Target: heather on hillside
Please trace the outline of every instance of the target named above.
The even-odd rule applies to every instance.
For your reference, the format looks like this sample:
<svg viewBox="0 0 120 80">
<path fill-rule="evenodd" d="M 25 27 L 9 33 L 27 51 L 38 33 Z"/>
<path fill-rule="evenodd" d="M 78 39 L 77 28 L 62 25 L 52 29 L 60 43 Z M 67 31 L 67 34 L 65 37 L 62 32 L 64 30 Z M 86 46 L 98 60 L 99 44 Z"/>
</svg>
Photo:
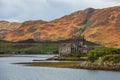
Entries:
<svg viewBox="0 0 120 80">
<path fill-rule="evenodd" d="M 88 8 L 87 9 L 78 11 L 62 17 L 61 18 L 50 21 L 35 20 L 31 21 L 26 21 L 22 23 L 20 23 L 0 22 L 0 33 L 1 39 L 9 41 L 16 42 L 30 39 L 39 40 L 45 40 L 55 41 L 69 39 L 74 35 L 77 36 L 84 35 L 87 40 L 95 43 L 103 45 L 107 47 L 120 48 L 120 26 L 120 16 L 119 12 L 120 10 L 120 6 L 116 6 L 118 7 L 113 7 L 100 9 Z M 8 26 L 6 25 L 11 24 Z"/>
</svg>

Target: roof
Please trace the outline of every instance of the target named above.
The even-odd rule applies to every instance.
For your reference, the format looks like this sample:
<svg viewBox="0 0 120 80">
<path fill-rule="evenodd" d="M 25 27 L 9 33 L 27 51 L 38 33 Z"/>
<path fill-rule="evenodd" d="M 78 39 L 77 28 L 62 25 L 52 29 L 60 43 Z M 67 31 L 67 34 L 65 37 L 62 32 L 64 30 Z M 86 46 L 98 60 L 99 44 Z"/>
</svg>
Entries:
<svg viewBox="0 0 120 80">
<path fill-rule="evenodd" d="M 67 46 L 65 47 L 70 47 L 72 43 L 62 43 L 58 46 L 60 47 Z"/>
</svg>

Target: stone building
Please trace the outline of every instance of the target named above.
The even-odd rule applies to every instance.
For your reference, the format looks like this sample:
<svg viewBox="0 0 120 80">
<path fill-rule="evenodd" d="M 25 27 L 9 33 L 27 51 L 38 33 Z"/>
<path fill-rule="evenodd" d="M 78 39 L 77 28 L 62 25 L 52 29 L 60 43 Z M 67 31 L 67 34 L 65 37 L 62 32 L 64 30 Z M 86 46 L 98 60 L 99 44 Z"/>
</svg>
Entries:
<svg viewBox="0 0 120 80">
<path fill-rule="evenodd" d="M 59 55 L 61 56 L 65 56 L 71 54 L 72 50 L 71 52 L 71 43 L 61 43 L 59 46 Z"/>
<path fill-rule="evenodd" d="M 81 52 L 82 53 L 87 54 L 89 50 L 93 49 L 85 44 L 86 40 L 85 41 L 84 36 L 80 36 L 82 37 L 77 38 L 70 42 L 65 43 L 61 43 L 59 46 L 59 55 L 62 56 L 66 56 L 73 53 L 77 52 Z"/>
</svg>

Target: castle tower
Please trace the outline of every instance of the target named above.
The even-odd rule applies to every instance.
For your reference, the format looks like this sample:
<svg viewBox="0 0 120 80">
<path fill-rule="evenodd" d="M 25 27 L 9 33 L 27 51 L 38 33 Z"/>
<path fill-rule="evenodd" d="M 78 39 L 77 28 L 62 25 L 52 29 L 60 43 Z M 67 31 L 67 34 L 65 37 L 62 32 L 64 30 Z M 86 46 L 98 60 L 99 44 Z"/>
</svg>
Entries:
<svg viewBox="0 0 120 80">
<path fill-rule="evenodd" d="M 80 43 L 79 44 L 80 46 L 84 46 L 84 42 L 85 42 L 84 36 L 81 36 L 80 39 Z"/>
<path fill-rule="evenodd" d="M 76 33 L 74 29 L 72 30 L 71 31 L 72 38 L 71 47 L 71 52 L 73 53 L 77 51 L 76 38 L 75 33 Z"/>
</svg>

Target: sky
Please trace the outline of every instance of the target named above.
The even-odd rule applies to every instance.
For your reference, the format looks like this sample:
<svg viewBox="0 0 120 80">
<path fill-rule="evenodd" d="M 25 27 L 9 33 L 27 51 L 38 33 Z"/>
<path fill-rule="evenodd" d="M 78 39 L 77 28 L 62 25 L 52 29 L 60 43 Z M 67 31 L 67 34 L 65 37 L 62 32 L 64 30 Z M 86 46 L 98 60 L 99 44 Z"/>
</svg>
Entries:
<svg viewBox="0 0 120 80">
<path fill-rule="evenodd" d="M 56 19 L 69 14 L 79 10 L 82 10 L 88 8 L 103 8 L 115 6 L 120 6 L 120 0 L 0 0 L 0 21 L 21 22 L 31 20 L 43 20 L 48 21 Z"/>
</svg>

